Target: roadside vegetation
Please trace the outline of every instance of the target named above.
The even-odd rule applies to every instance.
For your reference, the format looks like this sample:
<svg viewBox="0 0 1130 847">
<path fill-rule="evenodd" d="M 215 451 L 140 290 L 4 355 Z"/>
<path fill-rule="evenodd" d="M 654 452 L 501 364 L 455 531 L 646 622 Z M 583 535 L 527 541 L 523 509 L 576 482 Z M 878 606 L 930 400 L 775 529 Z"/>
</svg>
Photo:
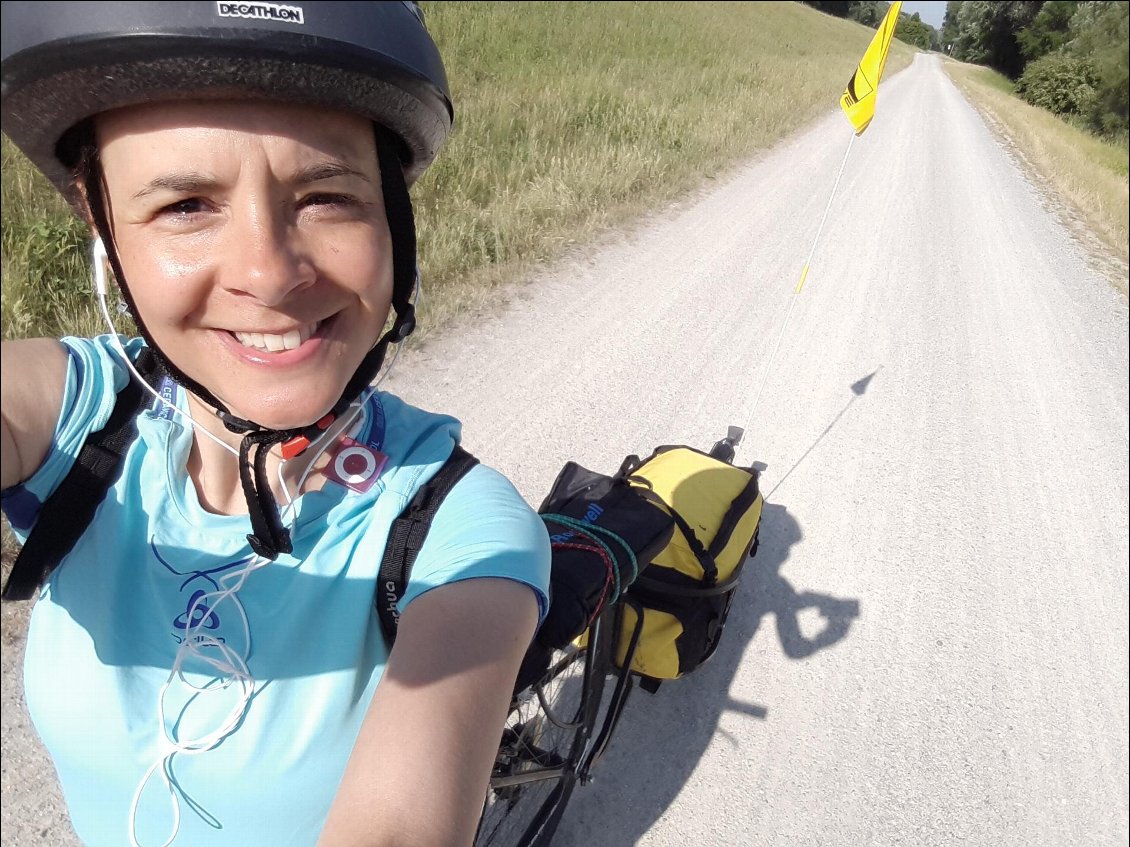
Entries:
<svg viewBox="0 0 1130 847">
<path fill-rule="evenodd" d="M 1077 2 L 1073 0 L 1049 0 L 1045 2 L 965 2 L 949 2 L 941 36 L 944 48 L 957 62 L 946 62 L 946 69 L 976 107 L 988 116 L 992 124 L 1011 142 L 1044 183 L 1056 191 L 1070 211 L 1069 220 L 1082 223 L 1121 264 L 1115 280 L 1123 292 L 1127 292 L 1128 232 L 1128 118 L 1130 51 L 1130 5 L 1126 2 Z"/>
<path fill-rule="evenodd" d="M 991 118 L 990 123 L 1012 143 L 1034 171 L 1041 182 L 1055 191 L 1071 212 L 1071 216 L 1082 223 L 1122 265 L 1114 274 L 1115 285 L 1126 295 L 1128 287 L 1127 265 L 1130 260 L 1126 241 L 1130 235 L 1127 182 L 1128 151 L 1124 141 L 1105 141 L 1037 106 L 1029 105 L 1016 96 L 1009 79 L 992 69 L 946 61 L 946 70 L 973 105 Z"/>
<path fill-rule="evenodd" d="M 1075 215 L 1123 265 L 1118 283 L 1123 293 L 1127 293 L 1128 238 L 1130 234 L 1128 199 L 1128 149 L 1125 140 L 1104 140 L 1042 108 L 1026 103 L 1015 94 L 1013 84 L 1004 76 L 988 68 L 947 61 L 944 67 L 974 105 L 992 119 L 991 123 L 1010 140 L 1043 182 L 1055 190 Z"/>
<path fill-rule="evenodd" d="M 666 204 L 832 110 L 874 32 L 862 24 L 825 15 L 799 3 L 518 3 L 426 2 L 422 7 L 446 63 L 456 109 L 456 129 L 436 164 L 413 189 L 420 237 L 420 263 L 425 284 L 423 330 L 436 328 L 458 314 L 489 307 L 491 291 L 577 244 Z M 90 295 L 85 229 L 5 138 L 3 144 L 2 337 L 102 332 Z M 896 41 L 887 65 L 888 76 L 909 65 L 914 49 Z"/>
<path fill-rule="evenodd" d="M 991 2 L 984 0 L 950 0 L 941 33 L 944 50 L 957 60 L 991 67 L 1015 83 L 1015 92 L 1026 102 L 1045 109 L 1106 140 L 1126 144 L 1130 96 L 1130 3 L 1066 0 Z"/>
<path fill-rule="evenodd" d="M 889 10 L 890 4 L 889 0 L 803 0 L 806 4 L 828 14 L 856 21 L 873 29 L 877 27 Z M 935 28 L 921 20 L 919 13 L 900 11 L 895 32 L 896 39 L 924 50 L 938 50 L 940 46 L 940 34 Z"/>
</svg>

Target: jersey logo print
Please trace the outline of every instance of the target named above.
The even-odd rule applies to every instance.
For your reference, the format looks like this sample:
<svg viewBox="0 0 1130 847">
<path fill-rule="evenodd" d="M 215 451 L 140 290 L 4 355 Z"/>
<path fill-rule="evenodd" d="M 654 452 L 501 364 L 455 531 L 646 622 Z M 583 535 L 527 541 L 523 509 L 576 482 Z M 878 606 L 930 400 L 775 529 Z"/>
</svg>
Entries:
<svg viewBox="0 0 1130 847">
<path fill-rule="evenodd" d="M 170 634 L 179 643 L 185 639 L 187 631 L 191 629 L 199 636 L 202 630 L 213 632 L 220 628 L 221 620 L 215 610 L 202 599 L 207 593 L 220 590 L 220 585 L 214 576 L 250 564 L 256 557 L 249 556 L 208 569 L 184 571 L 178 570 L 158 551 L 155 540 L 150 540 L 150 547 L 157 561 L 172 574 L 185 578 L 177 589 L 184 595 L 197 580 L 204 580 L 210 589 L 197 589 L 187 598 L 184 611 L 172 621 Z M 216 639 L 223 641 L 223 637 Z"/>
<path fill-rule="evenodd" d="M 189 598 L 185 612 L 174 620 L 173 627 L 183 631 L 191 627 L 197 630 L 202 629 L 214 630 L 219 628 L 219 618 L 206 603 L 200 600 L 207 594 L 202 590 L 198 590 Z M 192 620 L 188 620 L 191 614 Z"/>
</svg>

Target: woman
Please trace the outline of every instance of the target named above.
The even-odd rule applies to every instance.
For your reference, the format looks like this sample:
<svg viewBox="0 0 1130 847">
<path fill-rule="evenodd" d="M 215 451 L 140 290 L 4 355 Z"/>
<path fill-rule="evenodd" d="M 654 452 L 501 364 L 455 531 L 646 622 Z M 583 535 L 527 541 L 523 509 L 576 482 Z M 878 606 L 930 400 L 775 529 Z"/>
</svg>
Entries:
<svg viewBox="0 0 1130 847">
<path fill-rule="evenodd" d="M 517 667 L 547 602 L 549 543 L 539 519 L 499 474 L 477 465 L 447 495 L 412 571 L 391 653 L 373 614 L 374 584 L 391 523 L 450 455 L 461 434 L 457 422 L 371 390 L 388 346 L 411 332 L 416 242 L 407 188 L 430 163 L 452 124 L 443 66 L 414 3 L 50 3 L 4 3 L 3 130 L 87 218 L 142 336 L 123 345 L 117 337 L 6 342 L 2 354 L 3 507 L 18 535 L 27 536 L 41 504 L 67 474 L 88 434 L 103 427 L 142 350 L 158 362 L 158 397 L 140 413 L 121 473 L 78 543 L 42 587 L 28 633 L 24 681 L 29 712 L 56 766 L 74 827 L 87 844 L 446 845 L 471 841 Z"/>
</svg>

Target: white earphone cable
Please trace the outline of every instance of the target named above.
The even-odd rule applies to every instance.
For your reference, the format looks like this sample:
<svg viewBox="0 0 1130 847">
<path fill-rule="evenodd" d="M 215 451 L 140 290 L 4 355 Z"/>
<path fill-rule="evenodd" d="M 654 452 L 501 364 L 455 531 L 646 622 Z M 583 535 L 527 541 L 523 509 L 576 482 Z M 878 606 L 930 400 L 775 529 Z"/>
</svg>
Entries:
<svg viewBox="0 0 1130 847">
<path fill-rule="evenodd" d="M 108 309 L 107 299 L 108 293 L 107 254 L 102 239 L 96 238 L 92 250 L 95 291 L 99 302 L 100 310 L 110 332 L 111 341 L 129 371 L 144 389 L 176 414 L 186 420 L 197 431 L 215 442 L 220 446 L 238 457 L 239 451 L 193 420 L 190 414 L 182 410 L 150 386 L 147 380 L 139 373 L 125 350 L 119 333 L 114 325 Z"/>
<path fill-rule="evenodd" d="M 160 755 L 145 772 L 132 797 L 129 815 L 129 835 L 131 847 L 141 847 L 137 833 L 137 815 L 142 793 L 158 769 L 172 806 L 172 831 L 161 847 L 170 847 L 179 832 L 181 816 L 178 789 L 174 787 L 170 773 L 172 759 L 176 754 L 194 755 L 214 749 L 241 723 L 254 695 L 256 682 L 247 665 L 251 647 L 250 625 L 246 612 L 237 594 L 251 573 L 270 564 L 271 560 L 255 555 L 240 569 L 219 577 L 220 589 L 197 596 L 187 611 L 184 637 L 177 651 L 169 676 L 157 694 L 157 720 L 165 737 Z M 193 692 L 190 699 L 227 690 L 234 684 L 239 687 L 239 698 L 217 728 L 196 738 L 186 739 L 175 737 L 165 718 L 166 697 L 173 682 L 178 679 Z M 196 422 L 189 413 L 153 389 L 135 368 L 110 317 L 107 301 L 109 286 L 105 245 L 99 237 L 93 245 L 94 285 L 101 312 L 110 332 L 112 343 L 134 379 L 160 402 L 184 419 L 194 429 L 238 457 L 239 451 Z M 316 449 L 299 478 L 295 490 L 299 493 L 320 458 L 343 432 L 347 431 L 394 366 L 399 356 L 400 345 L 396 345 L 387 368 L 349 409 L 339 425 L 332 427 L 315 441 Z M 243 635 L 243 649 L 238 653 L 225 641 L 200 632 L 217 606 L 228 598 L 234 603 Z M 293 530 L 297 527 L 296 500 L 285 483 L 284 472 L 288 460 L 283 459 L 278 465 L 278 479 L 287 502 L 280 517 Z M 193 683 L 186 675 L 185 664 L 190 659 L 198 659 L 216 675 L 202 684 Z M 414 289 L 416 306 L 420 303 L 421 284 L 417 268 Z"/>
</svg>

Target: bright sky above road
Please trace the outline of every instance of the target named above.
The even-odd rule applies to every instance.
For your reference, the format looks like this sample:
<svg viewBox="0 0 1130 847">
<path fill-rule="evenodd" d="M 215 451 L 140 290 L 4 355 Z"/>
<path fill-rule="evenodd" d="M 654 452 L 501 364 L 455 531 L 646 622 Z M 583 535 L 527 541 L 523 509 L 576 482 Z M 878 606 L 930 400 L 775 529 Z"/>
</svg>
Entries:
<svg viewBox="0 0 1130 847">
<path fill-rule="evenodd" d="M 919 0 L 919 2 L 903 2 L 902 11 L 910 16 L 917 12 L 922 21 L 940 30 L 944 19 L 946 4 L 943 0 Z"/>
</svg>

